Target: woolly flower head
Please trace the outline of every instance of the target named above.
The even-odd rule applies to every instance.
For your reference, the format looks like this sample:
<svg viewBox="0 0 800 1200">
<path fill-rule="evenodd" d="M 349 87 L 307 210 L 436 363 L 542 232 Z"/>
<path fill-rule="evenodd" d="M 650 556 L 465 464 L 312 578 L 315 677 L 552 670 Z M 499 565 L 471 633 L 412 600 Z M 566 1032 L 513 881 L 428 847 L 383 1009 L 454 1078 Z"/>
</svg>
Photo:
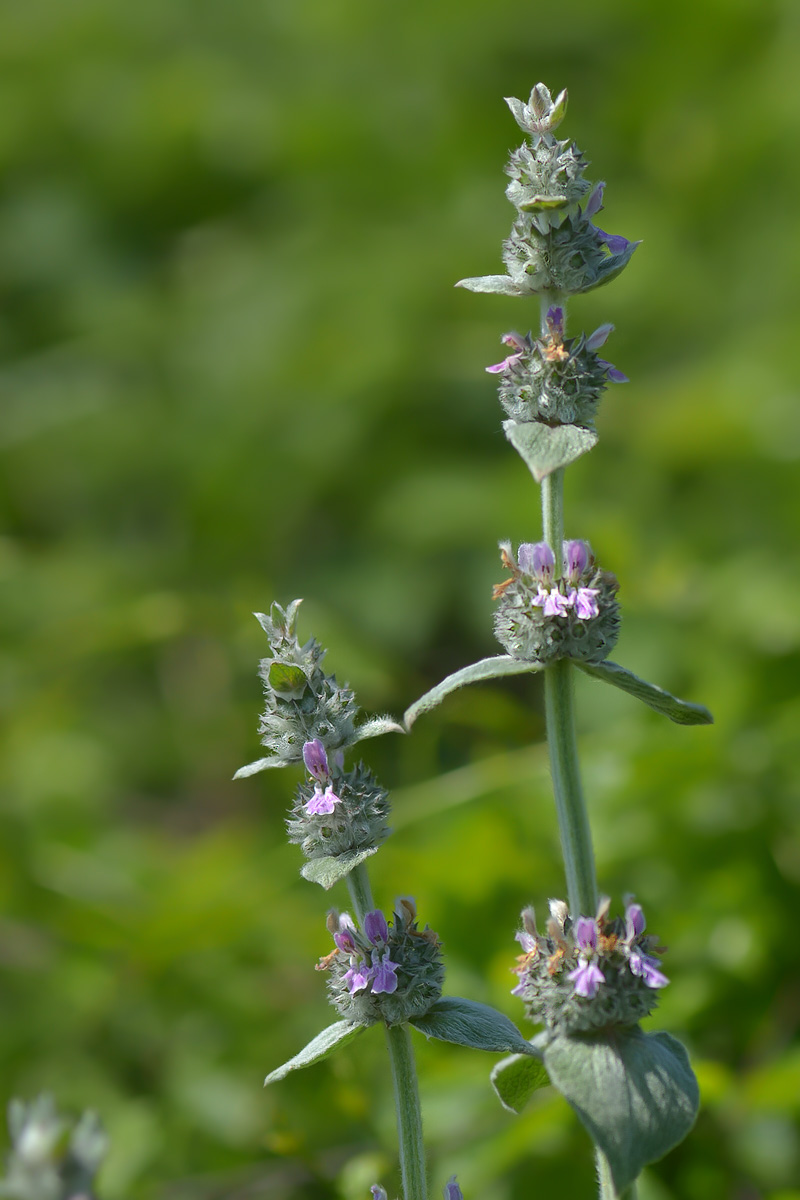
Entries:
<svg viewBox="0 0 800 1200">
<path fill-rule="evenodd" d="M 669 982 L 661 969 L 656 937 L 646 935 L 643 909 L 629 897 L 624 917 L 608 920 L 609 898 L 603 898 L 595 917 L 580 916 L 573 921 L 564 902 L 550 900 L 550 913 L 544 935 L 538 932 L 532 907 L 522 911 L 522 930 L 516 935 L 523 951 L 514 970 L 520 980 L 512 992 L 525 1002 L 528 1016 L 534 1021 L 544 1023 L 550 1032 L 570 1034 L 635 1024 L 657 1005 L 657 991 Z"/>
<path fill-rule="evenodd" d="M 401 1024 L 424 1014 L 441 995 L 444 973 L 439 941 L 436 934 L 426 926 L 423 931 L 418 928 L 415 903 L 409 897 L 397 900 L 391 923 L 380 909 L 367 913 L 359 930 L 348 914 L 330 910 L 327 925 L 336 947 L 318 963 L 317 969 L 329 971 L 329 1000 L 344 1018 L 365 1024 L 382 1020 L 388 1025 Z"/>
<path fill-rule="evenodd" d="M 502 563 L 511 576 L 494 588 L 494 597 L 498 602 L 494 623 L 496 636 L 512 657 L 544 664 L 567 657 L 596 663 L 606 658 L 616 642 L 619 629 L 619 606 L 616 600 L 618 584 L 614 575 L 597 568 L 590 546 L 584 541 L 575 539 L 563 543 L 560 563 L 547 542 L 520 544 L 515 560 L 510 543 L 500 544 Z"/>
</svg>

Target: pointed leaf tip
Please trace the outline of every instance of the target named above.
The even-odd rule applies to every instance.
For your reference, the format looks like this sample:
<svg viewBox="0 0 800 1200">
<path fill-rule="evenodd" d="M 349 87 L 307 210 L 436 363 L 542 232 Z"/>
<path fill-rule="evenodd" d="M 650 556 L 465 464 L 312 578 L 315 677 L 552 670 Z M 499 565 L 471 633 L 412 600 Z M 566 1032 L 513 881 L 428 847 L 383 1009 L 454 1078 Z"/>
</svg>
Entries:
<svg viewBox="0 0 800 1200">
<path fill-rule="evenodd" d="M 291 1059 L 267 1075 L 264 1082 L 264 1087 L 282 1079 L 291 1072 L 311 1065 L 325 1058 L 338 1046 L 350 1041 L 367 1027 L 363 1024 L 342 1019 L 322 1031 Z"/>
<path fill-rule="evenodd" d="M 607 660 L 599 663 L 589 663 L 576 660 L 576 665 L 587 674 L 611 684 L 633 696 L 676 723 L 686 725 L 705 725 L 713 723 L 713 715 L 705 706 L 680 699 L 656 685 L 642 679 L 618 664 Z"/>
<path fill-rule="evenodd" d="M 407 709 L 404 715 L 405 728 L 408 732 L 418 717 L 439 705 L 447 695 L 463 686 L 474 682 L 523 673 L 541 670 L 541 664 L 516 659 L 509 655 L 500 655 L 487 658 L 456 671 L 422 696 Z"/>
</svg>

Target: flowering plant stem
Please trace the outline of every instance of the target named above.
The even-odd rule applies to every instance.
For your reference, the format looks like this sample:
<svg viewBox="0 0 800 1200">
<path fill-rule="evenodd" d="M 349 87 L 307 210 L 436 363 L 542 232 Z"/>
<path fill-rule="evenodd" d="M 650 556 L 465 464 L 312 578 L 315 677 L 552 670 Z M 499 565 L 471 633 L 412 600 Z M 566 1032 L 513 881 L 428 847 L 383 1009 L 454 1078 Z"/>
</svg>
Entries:
<svg viewBox="0 0 800 1200">
<path fill-rule="evenodd" d="M 566 657 L 549 664 L 544 672 L 546 728 L 555 801 L 565 868 L 569 906 L 573 917 L 594 915 L 598 901 L 594 859 L 589 822 L 582 790 L 577 753 L 573 704 L 573 689 L 572 664 Z M 542 496 L 544 536 L 556 555 L 560 555 L 560 549 L 563 539 L 563 467 L 542 480 Z"/>
<path fill-rule="evenodd" d="M 427 1200 L 427 1183 L 420 1100 L 415 1062 L 408 1024 L 386 1026 L 386 1038 L 392 1073 L 397 1121 L 400 1165 L 404 1200 Z M 347 885 L 358 922 L 363 928 L 364 916 L 375 907 L 366 865 L 362 863 L 347 875 Z"/>
</svg>

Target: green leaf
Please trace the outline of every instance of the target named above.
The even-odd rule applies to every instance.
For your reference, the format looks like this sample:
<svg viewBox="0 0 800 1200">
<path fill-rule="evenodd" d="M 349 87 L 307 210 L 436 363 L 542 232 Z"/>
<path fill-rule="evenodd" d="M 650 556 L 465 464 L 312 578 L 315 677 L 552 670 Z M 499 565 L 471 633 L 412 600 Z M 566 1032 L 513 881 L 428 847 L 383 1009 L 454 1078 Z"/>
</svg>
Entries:
<svg viewBox="0 0 800 1200">
<path fill-rule="evenodd" d="M 518 296 L 527 294 L 513 282 L 510 276 L 504 275 L 489 275 L 478 277 L 470 277 L 458 281 L 454 286 L 464 288 L 473 292 L 499 294 L 514 296 Z"/>
<path fill-rule="evenodd" d="M 389 732 L 407 733 L 405 727 L 397 722 L 393 718 L 387 716 L 373 718 L 359 725 L 355 730 L 354 743 L 370 738 L 382 735 Z"/>
<path fill-rule="evenodd" d="M 273 661 L 269 668 L 268 675 L 268 684 L 276 694 L 295 699 L 302 696 L 308 685 L 308 681 L 304 671 L 298 665 Z"/>
<path fill-rule="evenodd" d="M 510 1019 L 490 1006 L 458 997 L 440 997 L 423 1016 L 413 1019 L 409 1022 L 427 1037 L 488 1051 L 499 1052 L 514 1051 L 518 1053 L 533 1055 L 537 1053 L 520 1033 Z"/>
<path fill-rule="evenodd" d="M 609 661 L 598 663 L 591 663 L 575 660 L 575 665 L 590 676 L 603 680 L 630 694 L 677 723 L 687 725 L 701 725 L 713 723 L 713 716 L 705 706 L 680 699 L 661 688 L 644 680 L 617 664 Z"/>
<path fill-rule="evenodd" d="M 276 755 L 263 758 L 250 763 L 238 769 L 233 777 L 234 780 L 247 777 L 263 770 L 275 767 L 283 767 L 297 764 L 301 760 L 288 760 Z"/>
<path fill-rule="evenodd" d="M 538 1059 L 528 1055 L 515 1054 L 502 1060 L 496 1064 L 491 1073 L 490 1080 L 501 1102 L 506 1109 L 519 1114 L 536 1091 L 548 1085 L 550 1081 L 543 1063 Z"/>
<path fill-rule="evenodd" d="M 306 880 L 317 883 L 327 890 L 353 870 L 358 865 L 377 851 L 377 847 L 371 847 L 361 850 L 351 850 L 335 856 L 326 856 L 310 860 L 301 868 L 301 874 Z"/>
<path fill-rule="evenodd" d="M 594 447 L 599 439 L 596 431 L 575 425 L 563 425 L 551 426 L 537 421 L 519 422 L 505 419 L 503 426 L 506 437 L 523 459 L 537 482 L 558 469 L 572 462 Z"/>
<path fill-rule="evenodd" d="M 684 1138 L 696 1120 L 700 1093 L 684 1047 L 667 1033 L 646 1034 L 637 1027 L 597 1037 L 557 1036 L 544 1048 L 544 1063 L 551 1081 L 570 1104 L 607 1160 L 616 1191 L 620 1193 L 633 1183 L 645 1165 L 659 1159 Z"/>
<path fill-rule="evenodd" d="M 481 660 L 450 675 L 411 705 L 404 715 L 405 728 L 409 731 L 418 716 L 433 709 L 450 693 L 467 684 L 494 678 L 541 670 L 541 664 L 516 659 L 508 655 L 500 655 Z"/>
<path fill-rule="evenodd" d="M 264 1087 L 280 1080 L 293 1071 L 312 1065 L 328 1056 L 337 1046 L 342 1045 L 354 1038 L 367 1027 L 365 1024 L 343 1020 L 333 1024 L 321 1032 L 296 1055 L 280 1067 L 268 1074 L 264 1082 Z"/>
</svg>

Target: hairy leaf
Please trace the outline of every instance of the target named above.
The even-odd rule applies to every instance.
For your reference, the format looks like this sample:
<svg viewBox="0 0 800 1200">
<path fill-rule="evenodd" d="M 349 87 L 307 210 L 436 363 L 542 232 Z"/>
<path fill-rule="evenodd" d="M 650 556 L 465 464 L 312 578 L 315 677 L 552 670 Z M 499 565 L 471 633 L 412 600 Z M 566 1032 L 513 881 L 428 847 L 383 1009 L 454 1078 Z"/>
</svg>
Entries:
<svg viewBox="0 0 800 1200">
<path fill-rule="evenodd" d="M 617 664 L 609 661 L 594 664 L 576 660 L 576 665 L 587 674 L 609 683 L 634 696 L 655 710 L 662 713 L 676 723 L 687 725 L 699 725 L 713 723 L 713 716 L 705 706 L 680 699 L 661 688 L 644 680 Z"/>
</svg>

